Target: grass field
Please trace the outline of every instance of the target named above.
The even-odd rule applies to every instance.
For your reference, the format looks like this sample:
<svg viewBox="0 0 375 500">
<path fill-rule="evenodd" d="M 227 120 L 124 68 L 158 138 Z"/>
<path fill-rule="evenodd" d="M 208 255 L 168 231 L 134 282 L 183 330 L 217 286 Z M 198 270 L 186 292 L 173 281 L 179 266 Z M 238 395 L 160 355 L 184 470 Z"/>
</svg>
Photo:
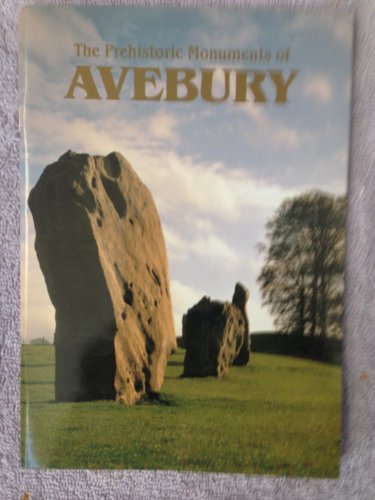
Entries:
<svg viewBox="0 0 375 500">
<path fill-rule="evenodd" d="M 22 464 L 33 467 L 64 468 L 136 469 L 163 469 L 322 477 L 334 477 L 338 476 L 341 411 L 341 369 L 336 366 L 277 355 L 253 354 L 251 367 L 242 368 L 232 367 L 228 378 L 182 379 L 183 349 L 172 356 L 168 365 L 160 402 L 146 402 L 127 408 L 109 400 L 80 403 L 54 403 L 54 351 L 52 346 L 23 346 L 22 357 Z"/>
</svg>

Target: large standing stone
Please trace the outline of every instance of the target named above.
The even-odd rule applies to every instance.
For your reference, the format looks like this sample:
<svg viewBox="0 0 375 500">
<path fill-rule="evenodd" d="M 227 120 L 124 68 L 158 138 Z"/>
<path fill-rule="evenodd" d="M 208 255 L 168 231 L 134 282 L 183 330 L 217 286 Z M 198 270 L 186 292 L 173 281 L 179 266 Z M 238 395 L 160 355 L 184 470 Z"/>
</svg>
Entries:
<svg viewBox="0 0 375 500">
<path fill-rule="evenodd" d="M 228 372 L 229 368 L 232 364 L 245 365 L 249 362 L 250 348 L 249 325 L 245 307 L 249 296 L 247 289 L 237 282 L 232 303 L 227 302 L 213 301 L 209 297 L 204 297 L 183 316 L 183 338 L 186 350 L 184 362 L 184 377 L 225 376 Z"/>
<path fill-rule="evenodd" d="M 176 341 L 171 306 L 167 257 L 160 221 L 151 194 L 125 159 L 118 153 L 112 153 L 106 157 L 78 154 L 68 151 L 55 163 L 47 166 L 29 197 L 29 204 L 34 220 L 36 232 L 35 248 L 51 300 L 56 310 L 55 350 L 56 354 L 56 400 L 63 401 L 115 398 L 122 403 L 132 404 L 144 395 L 158 392 L 163 381 L 168 356 L 176 347 Z"/>
</svg>

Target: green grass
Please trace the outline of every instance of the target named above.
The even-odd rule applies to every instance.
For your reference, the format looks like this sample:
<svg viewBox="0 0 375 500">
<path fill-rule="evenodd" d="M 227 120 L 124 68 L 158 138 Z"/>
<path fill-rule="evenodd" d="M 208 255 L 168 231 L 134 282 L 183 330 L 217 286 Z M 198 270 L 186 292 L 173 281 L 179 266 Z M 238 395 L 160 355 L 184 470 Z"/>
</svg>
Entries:
<svg viewBox="0 0 375 500">
<path fill-rule="evenodd" d="M 35 467 L 63 468 L 140 469 L 165 469 L 322 477 L 338 477 L 341 409 L 341 369 L 336 366 L 294 358 L 263 354 L 253 354 L 251 367 L 242 368 L 232 367 L 228 378 L 181 379 L 184 352 L 180 350 L 170 359 L 161 393 L 161 402 L 146 402 L 133 406 L 122 406 L 112 401 L 100 401 L 80 403 L 54 403 L 54 352 L 52 346 L 23 346 L 22 359 L 22 464 Z"/>
</svg>

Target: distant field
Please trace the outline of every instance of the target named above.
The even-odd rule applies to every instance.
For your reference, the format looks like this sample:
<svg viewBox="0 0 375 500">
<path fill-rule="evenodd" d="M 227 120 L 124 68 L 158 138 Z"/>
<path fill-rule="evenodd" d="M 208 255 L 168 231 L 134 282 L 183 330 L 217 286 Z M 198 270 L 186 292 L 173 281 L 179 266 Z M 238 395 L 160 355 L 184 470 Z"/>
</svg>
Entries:
<svg viewBox="0 0 375 500">
<path fill-rule="evenodd" d="M 79 403 L 54 403 L 54 350 L 52 346 L 23 346 L 22 357 L 22 465 L 33 467 L 66 468 L 163 469 L 322 477 L 337 477 L 339 469 L 339 453 L 341 410 L 341 369 L 337 366 L 282 356 L 263 354 L 253 354 L 251 367 L 242 368 L 232 367 L 228 378 L 180 379 L 184 354 L 182 348 L 170 358 L 160 403 L 142 403 L 129 408 L 110 401 L 102 401 Z M 29 436 L 25 440 L 25 427 Z"/>
</svg>

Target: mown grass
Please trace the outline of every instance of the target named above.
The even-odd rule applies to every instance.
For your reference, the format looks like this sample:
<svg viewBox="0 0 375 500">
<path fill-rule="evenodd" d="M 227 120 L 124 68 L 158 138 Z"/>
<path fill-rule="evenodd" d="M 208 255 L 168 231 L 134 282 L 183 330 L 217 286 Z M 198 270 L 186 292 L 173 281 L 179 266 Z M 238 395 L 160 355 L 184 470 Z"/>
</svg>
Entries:
<svg viewBox="0 0 375 500">
<path fill-rule="evenodd" d="M 323 477 L 338 477 L 341 409 L 341 368 L 327 364 L 276 355 L 253 354 L 251 366 L 244 368 L 232 367 L 228 378 L 181 379 L 184 352 L 180 349 L 169 361 L 159 403 L 147 401 L 129 408 L 110 401 L 101 401 L 78 403 L 54 403 L 54 352 L 52 346 L 22 346 L 22 459 L 25 466 L 57 468 L 146 469 L 164 469 Z"/>
</svg>

